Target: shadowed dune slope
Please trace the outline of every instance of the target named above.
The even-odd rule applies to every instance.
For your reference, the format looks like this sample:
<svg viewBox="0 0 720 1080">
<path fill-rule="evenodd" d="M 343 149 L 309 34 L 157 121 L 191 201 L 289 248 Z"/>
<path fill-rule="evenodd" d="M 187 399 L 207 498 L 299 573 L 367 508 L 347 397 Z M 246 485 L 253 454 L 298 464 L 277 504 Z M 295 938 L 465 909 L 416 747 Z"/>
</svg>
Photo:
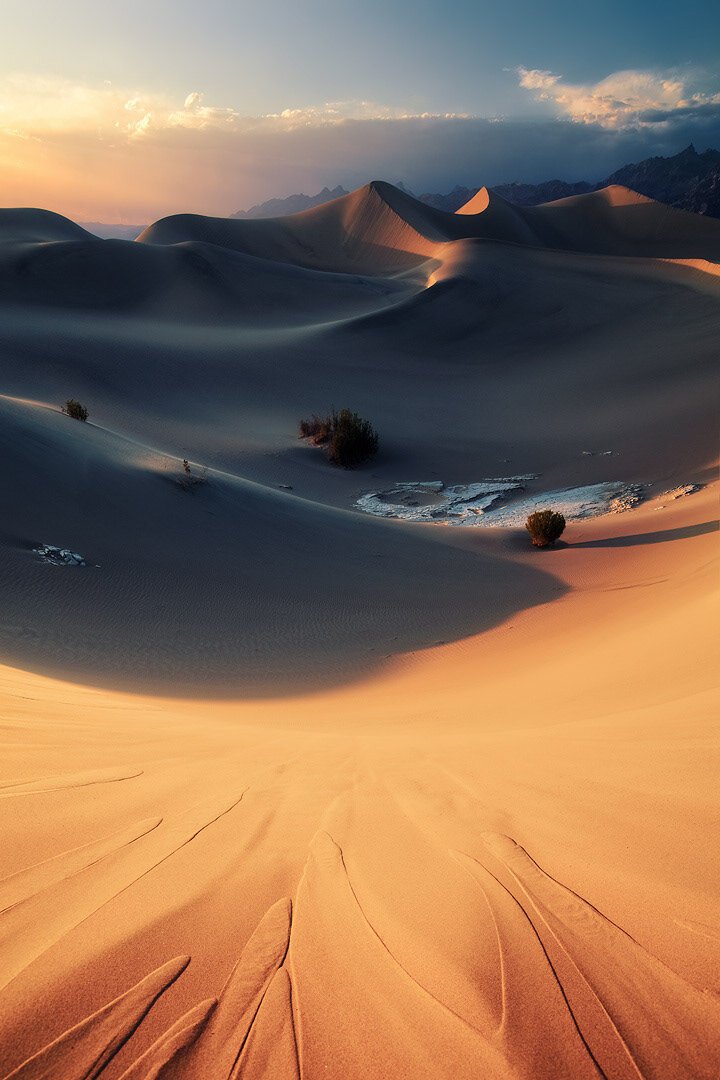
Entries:
<svg viewBox="0 0 720 1080">
<path fill-rule="evenodd" d="M 94 684 L 196 696 L 261 695 L 334 684 L 377 668 L 389 655 L 472 633 L 503 619 L 519 607 L 557 595 L 559 584 L 539 571 L 510 572 L 498 561 L 455 552 L 451 560 L 436 538 L 315 504 L 226 475 L 194 468 L 198 486 L 185 490 L 182 464 L 50 409 L 4 401 L 2 407 L 1 453 L 11 480 L 5 496 L 13 507 L 12 532 L 4 535 L 3 610 L 0 620 L 0 652 L 17 665 Z M 82 571 L 46 565 L 31 550 L 43 542 L 78 551 L 90 564 Z M 428 609 L 435 611 L 431 625 L 423 616 Z"/>
<path fill-rule="evenodd" d="M 614 186 L 583 196 L 576 196 L 536 208 L 531 216 L 539 231 L 543 228 L 546 243 L 568 249 L 660 258 L 701 257 L 720 262 L 720 222 L 710 218 L 706 223 L 700 216 L 661 204 L 622 187 Z"/>
<path fill-rule="evenodd" d="M 43 240 L 31 239 L 34 229 L 17 229 L 17 238 L 0 241 L 0 305 L 82 310 L 177 321 L 241 323 L 246 326 L 297 326 L 357 315 L 391 301 L 394 296 L 408 291 L 403 282 L 384 281 L 380 287 L 374 279 L 315 271 L 199 241 L 186 241 L 171 246 L 139 245 L 129 241 L 96 239 L 86 234 L 69 239 L 65 235 Z M 0 236 L 5 235 L 3 215 L 9 212 L 0 210 Z"/>
<path fill-rule="evenodd" d="M 455 216 L 462 221 L 468 236 L 474 235 L 498 241 L 516 243 L 528 246 L 542 246 L 542 241 L 520 209 L 483 186 L 472 199 L 457 211 Z"/>
<path fill-rule="evenodd" d="M 0 212 L 0 244 L 12 242 L 41 243 L 49 243 L 65 241 L 85 241 L 97 238 L 75 223 L 59 214 L 47 210 L 34 208 L 2 208 Z"/>
</svg>

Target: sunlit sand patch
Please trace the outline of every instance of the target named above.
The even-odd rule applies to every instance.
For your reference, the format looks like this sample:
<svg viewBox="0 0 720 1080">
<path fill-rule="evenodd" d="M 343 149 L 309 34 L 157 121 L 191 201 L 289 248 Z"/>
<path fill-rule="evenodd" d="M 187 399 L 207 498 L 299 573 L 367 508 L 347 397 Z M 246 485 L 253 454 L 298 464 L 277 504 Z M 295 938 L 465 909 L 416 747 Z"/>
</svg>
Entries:
<svg viewBox="0 0 720 1080">
<path fill-rule="evenodd" d="M 669 500 L 675 500 L 696 493 L 702 489 L 703 485 L 695 483 L 686 484 L 667 491 L 663 492 L 661 497 L 663 497 Z"/>
<path fill-rule="evenodd" d="M 488 479 L 465 485 L 445 486 L 441 481 L 425 482 L 402 482 L 385 491 L 366 493 L 355 504 L 364 512 L 382 517 L 449 525 L 490 527 L 494 526 L 511 527 L 524 525 L 528 515 L 538 510 L 550 508 L 564 515 L 567 520 L 590 518 L 606 513 L 630 508 L 642 501 L 642 488 L 617 481 L 554 490 L 532 495 L 523 495 L 526 482 L 538 478 L 532 474 L 519 476 Z"/>
</svg>

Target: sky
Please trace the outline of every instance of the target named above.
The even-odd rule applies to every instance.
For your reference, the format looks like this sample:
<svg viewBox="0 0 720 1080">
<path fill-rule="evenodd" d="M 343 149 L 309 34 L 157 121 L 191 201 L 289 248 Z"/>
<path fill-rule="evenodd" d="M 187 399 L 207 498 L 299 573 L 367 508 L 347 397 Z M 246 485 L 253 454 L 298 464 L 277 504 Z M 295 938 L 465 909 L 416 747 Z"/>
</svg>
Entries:
<svg viewBox="0 0 720 1080">
<path fill-rule="evenodd" d="M 108 0 L 3 0 L 3 32 L 0 36 L 0 199 L 4 206 L 42 206 L 78 220 L 144 224 L 170 213 L 191 212 L 225 215 L 272 197 L 342 185 L 350 190 L 372 179 L 402 180 L 414 192 L 448 192 L 452 187 L 554 179 L 598 181 L 626 162 L 675 153 L 692 141 L 698 150 L 720 146 L 720 4 L 715 0 L 622 0 L 544 0 L 444 0 L 365 0 L 358 2 L 310 0 Z"/>
</svg>

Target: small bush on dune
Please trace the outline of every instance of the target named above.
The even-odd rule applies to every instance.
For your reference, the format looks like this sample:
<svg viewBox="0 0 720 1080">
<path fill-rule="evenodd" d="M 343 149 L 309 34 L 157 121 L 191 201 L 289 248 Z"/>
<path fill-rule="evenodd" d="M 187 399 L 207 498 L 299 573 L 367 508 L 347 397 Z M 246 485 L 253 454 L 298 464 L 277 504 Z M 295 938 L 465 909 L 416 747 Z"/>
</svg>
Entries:
<svg viewBox="0 0 720 1080">
<path fill-rule="evenodd" d="M 533 545 L 540 547 L 546 547 L 552 545 L 563 533 L 566 524 L 564 516 L 557 512 L 548 509 L 536 512 L 529 516 L 526 522 L 526 528 L 530 534 Z"/>
<path fill-rule="evenodd" d="M 83 421 L 87 421 L 88 417 L 88 411 L 81 403 L 74 399 L 68 399 L 63 407 L 62 411 L 72 418 Z"/>
<path fill-rule="evenodd" d="M 187 492 L 194 492 L 197 488 L 206 484 L 208 479 L 204 470 L 199 475 L 193 472 L 187 459 L 182 460 L 183 475 L 175 479 L 175 483 L 183 490 Z"/>
<path fill-rule="evenodd" d="M 343 409 L 339 413 L 335 410 L 325 417 L 314 416 L 309 420 L 300 420 L 300 437 L 311 438 L 314 445 L 327 445 L 329 460 L 335 464 L 348 468 L 352 468 L 360 464 L 376 453 L 379 445 L 379 437 L 371 423 L 348 409 Z"/>
<path fill-rule="evenodd" d="M 379 445 L 378 435 L 371 423 L 345 408 L 335 419 L 329 445 L 329 457 L 333 463 L 350 468 L 360 464 L 376 453 Z"/>
<path fill-rule="evenodd" d="M 311 438 L 314 445 L 321 445 L 327 443 L 330 439 L 333 421 L 333 416 L 329 415 L 325 417 L 321 417 L 315 415 L 309 420 L 300 420 L 300 436 L 304 438 Z"/>
</svg>

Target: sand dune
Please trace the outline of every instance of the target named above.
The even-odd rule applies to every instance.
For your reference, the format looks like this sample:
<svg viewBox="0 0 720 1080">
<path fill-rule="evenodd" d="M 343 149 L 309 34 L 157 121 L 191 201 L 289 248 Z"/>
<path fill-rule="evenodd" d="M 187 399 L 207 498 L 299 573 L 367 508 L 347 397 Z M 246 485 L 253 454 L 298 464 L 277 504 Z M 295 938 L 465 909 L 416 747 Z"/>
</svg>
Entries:
<svg viewBox="0 0 720 1080">
<path fill-rule="evenodd" d="M 0 446 L 5 510 L 0 528 L 0 703 L 2 707 L 0 909 L 0 1076 L 19 1079 L 426 1078 L 711 1080 L 720 1054 L 720 876 L 717 859 L 717 365 L 720 223 L 671 210 L 619 187 L 538 207 L 515 208 L 484 189 L 456 215 L 433 210 L 390 185 L 378 181 L 333 203 L 279 220 L 227 220 L 184 215 L 159 220 L 134 243 L 100 240 L 48 211 L 0 211 Z M 555 550 L 533 551 L 523 529 L 455 529 L 385 520 L 356 512 L 358 497 L 414 480 L 458 484 L 523 475 L 523 496 L 614 481 L 639 486 L 645 501 L 634 510 L 571 522 Z M 378 458 L 355 472 L 336 469 L 297 437 L 298 418 L 333 406 L 356 408 L 380 429 Z M 81 553 L 86 566 L 54 565 L 33 551 L 43 542 Z M 71 395 L 89 407 L 87 424 L 59 411 Z"/>
<path fill-rule="evenodd" d="M 92 234 L 80 226 L 59 214 L 44 209 L 28 208 L 4 208 L 2 212 L 2 227 L 0 235 L 3 243 L 54 243 L 66 241 L 86 241 L 94 238 Z"/>
<path fill-rule="evenodd" d="M 184 242 L 169 247 L 145 246 L 123 240 L 76 240 L 0 243 L 0 281 L 4 304 L 36 304 L 53 309 L 78 309 L 116 316 L 120 314 L 178 321 L 242 323 L 247 326 L 298 326 L 320 322 L 331 312 L 334 317 L 347 317 L 375 309 L 380 291 L 374 281 L 314 271 L 199 242 Z M 379 295 L 391 298 L 403 290 L 402 285 L 388 281 Z"/>
<path fill-rule="evenodd" d="M 434 254 L 434 242 L 447 239 L 440 224 L 454 217 L 431 209 L 387 183 L 373 182 L 364 188 L 319 207 L 283 218 L 255 220 L 222 219 L 188 215 L 177 215 L 160 220 L 144 231 L 137 240 L 140 244 L 169 245 L 194 240 L 280 262 L 322 270 L 379 274 L 411 268 Z"/>
<path fill-rule="evenodd" d="M 716 221 L 706 222 L 697 215 L 666 206 L 621 186 L 614 185 L 595 192 L 574 196 L 536 207 L 519 207 L 508 203 L 495 193 L 482 188 L 457 214 L 470 217 L 482 236 L 555 249 L 639 257 L 686 258 L 691 249 L 696 257 L 720 259 L 720 224 Z"/>
<path fill-rule="evenodd" d="M 364 188 L 312 210 L 281 218 L 252 221 L 183 215 L 162 219 L 140 234 L 139 243 L 172 245 L 195 240 L 234 250 L 318 269 L 348 271 L 351 266 L 359 272 L 385 272 L 415 265 L 421 257 L 443 257 L 438 245 L 450 240 L 477 238 L 534 247 L 638 257 L 720 259 L 720 222 L 665 206 L 618 185 L 537 207 L 517 207 L 484 188 L 455 214 L 433 209 L 387 183 L 375 181 Z"/>
</svg>

